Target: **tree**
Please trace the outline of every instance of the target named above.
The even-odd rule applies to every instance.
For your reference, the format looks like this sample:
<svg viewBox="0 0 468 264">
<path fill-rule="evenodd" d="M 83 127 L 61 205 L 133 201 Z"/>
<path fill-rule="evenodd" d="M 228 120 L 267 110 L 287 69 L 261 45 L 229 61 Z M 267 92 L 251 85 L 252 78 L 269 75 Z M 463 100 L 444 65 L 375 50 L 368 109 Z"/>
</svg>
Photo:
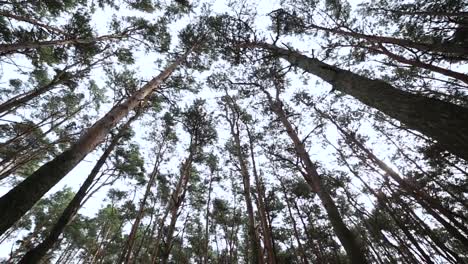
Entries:
<svg viewBox="0 0 468 264">
<path fill-rule="evenodd" d="M 87 130 L 85 134 L 66 151 L 42 166 L 30 176 L 16 187 L 0 198 L 0 208 L 8 217 L 1 225 L 0 231 L 1 235 L 32 207 L 38 199 L 58 182 L 90 152 L 100 143 L 111 129 L 132 109 L 136 107 L 142 102 L 178 67 L 186 57 L 191 50 L 189 50 L 166 68 L 163 72 L 150 81 L 124 102 L 116 106 Z M 21 193 L 29 192 L 32 194 L 26 197 Z"/>
</svg>

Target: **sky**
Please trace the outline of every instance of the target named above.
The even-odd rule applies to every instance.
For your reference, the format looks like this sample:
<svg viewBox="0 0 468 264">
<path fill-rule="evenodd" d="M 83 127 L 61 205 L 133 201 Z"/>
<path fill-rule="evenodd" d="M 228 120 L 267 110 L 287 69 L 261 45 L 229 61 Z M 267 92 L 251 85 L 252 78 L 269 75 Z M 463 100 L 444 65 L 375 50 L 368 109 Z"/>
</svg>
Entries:
<svg viewBox="0 0 468 264">
<path fill-rule="evenodd" d="M 76 167 L 58 184 L 46 195 L 49 195 L 67 186 L 76 191 L 87 176 L 101 152 L 95 152 L 89 155 Z M 154 64 L 155 57 L 148 56 L 140 52 L 136 64 L 138 66 L 139 74 L 143 80 L 147 80 L 156 75 L 161 69 Z M 257 9 L 259 15 L 255 25 L 259 28 L 265 27 L 270 23 L 267 14 L 279 7 L 280 0 L 270 1 L 266 0 L 256 1 Z M 93 196 L 84 206 L 79 213 L 91 216 L 95 214 L 102 206 L 107 193 L 105 188 Z M 134 129 L 137 135 L 135 140 L 139 142 L 145 155 L 145 161 L 150 173 L 153 161 L 150 154 L 152 146 L 148 146 L 143 139 L 147 132 L 140 123 L 135 125 Z M 106 30 L 107 23 L 112 17 L 113 13 L 108 10 L 98 10 L 93 17 L 93 22 L 98 32 L 104 33 Z M 291 88 L 285 96 L 286 97 L 291 96 L 293 92 L 303 89 L 310 90 L 310 86 L 314 86 L 315 80 L 312 76 L 310 82 L 306 85 L 300 80 L 298 75 L 293 75 Z M 319 146 L 311 146 L 311 158 L 326 161 L 331 154 L 330 150 L 325 151 Z M 215 100 L 220 94 L 214 92 L 205 87 L 197 96 L 208 100 L 211 108 L 216 107 Z M 179 30 L 195 20 L 195 14 L 190 14 L 189 16 L 171 26 L 171 31 L 174 36 Z M 296 49 L 309 51 L 314 44 L 309 42 L 292 38 L 289 38 L 284 40 L 291 42 Z M 222 13 L 230 10 L 227 6 L 227 1 L 213 1 L 201 1 L 203 2 L 211 2 L 214 13 Z M 177 168 L 184 157 L 184 153 L 172 158 L 170 163 L 165 166 L 165 170 L 177 171 Z M 8 79 L 17 74 L 12 66 L 4 65 L 3 68 L 2 85 Z M 323 94 L 323 91 L 328 91 L 332 89 L 327 85 L 319 84 L 314 88 L 317 94 Z M 230 137 L 228 131 L 220 129 L 219 133 L 220 143 L 226 140 Z M 0 257 L 4 257 L 9 253 L 11 244 L 0 247 Z M 387 146 L 377 146 L 377 153 L 384 157 L 387 150 Z M 301 133 L 305 135 L 312 126 L 311 121 L 303 120 L 307 125 Z M 95 74 L 99 85 L 104 85 L 104 80 L 98 77 L 103 71 L 96 71 Z M 333 130 L 329 130 L 328 135 L 333 142 L 337 137 L 337 133 Z M 114 187 L 125 189 L 128 182 L 120 181 Z M 196 97 L 192 96 L 183 99 L 181 103 L 186 105 Z M 9 190 L 4 186 L 0 186 L 0 196 Z M 110 106 L 108 105 L 101 108 L 101 116 Z M 200 81 L 207 77 L 208 73 L 199 75 Z M 137 198 L 143 194 L 144 188 L 138 190 Z M 121 10 L 118 15 L 127 15 L 127 10 Z M 354 7 L 361 1 L 350 1 Z M 182 153 L 184 146 L 180 145 L 178 153 Z M 219 188 L 216 191 L 220 196 L 223 191 Z M 184 139 L 184 134 L 180 134 L 181 138 Z M 366 125 L 362 128 L 366 130 Z"/>
</svg>

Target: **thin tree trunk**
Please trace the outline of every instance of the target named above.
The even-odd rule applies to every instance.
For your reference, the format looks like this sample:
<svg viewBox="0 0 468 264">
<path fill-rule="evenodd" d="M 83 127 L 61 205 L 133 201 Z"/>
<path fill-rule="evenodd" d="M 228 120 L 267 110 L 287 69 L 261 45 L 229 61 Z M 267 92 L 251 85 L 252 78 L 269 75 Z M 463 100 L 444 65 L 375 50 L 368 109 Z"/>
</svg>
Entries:
<svg viewBox="0 0 468 264">
<path fill-rule="evenodd" d="M 205 238 L 204 255 L 203 262 L 204 264 L 208 264 L 209 254 L 209 240 L 210 238 L 209 233 L 209 229 L 210 221 L 209 223 L 210 215 L 210 211 L 211 197 L 212 189 L 213 175 L 213 171 L 210 175 L 208 190 L 208 194 L 206 206 L 205 228 Z"/>
<path fill-rule="evenodd" d="M 400 187 L 417 200 L 422 207 L 445 227 L 450 234 L 451 234 L 466 246 L 468 247 L 468 238 L 441 217 L 438 213 L 433 210 L 433 207 L 448 219 L 457 227 L 464 232 L 468 233 L 466 226 L 455 218 L 459 215 L 454 215 L 451 211 L 445 208 L 440 202 L 429 196 L 420 189 L 404 179 L 396 172 L 376 156 L 352 135 L 339 126 L 337 122 L 331 117 L 316 109 L 319 114 L 332 122 L 343 135 L 346 139 L 355 145 L 366 154 L 366 158 L 374 163 L 389 176 L 398 183 Z"/>
<path fill-rule="evenodd" d="M 412 41 L 410 40 L 391 37 L 369 35 L 356 32 L 349 31 L 345 31 L 340 29 L 333 29 L 320 26 L 316 25 L 310 25 L 310 27 L 320 30 L 337 34 L 344 36 L 351 36 L 349 37 L 364 39 L 374 43 L 384 43 L 396 45 L 403 47 L 409 48 L 413 48 L 423 52 L 427 52 L 427 51 L 443 53 L 448 55 L 455 54 L 459 55 L 463 57 L 468 54 L 468 47 L 462 45 L 446 43 L 424 43 Z"/>
<path fill-rule="evenodd" d="M 112 128 L 132 110 L 145 100 L 185 59 L 191 50 L 190 50 L 166 68 L 163 72 L 143 86 L 143 87 L 122 103 L 113 107 L 106 115 L 99 120 L 91 127 L 67 150 L 42 166 L 32 174 L 6 194 L 0 198 L 0 211 L 2 212 L 3 218 L 0 224 L 0 235 L 2 234 L 24 215 L 40 198 L 72 170 L 87 154 L 95 149 L 97 145 L 101 143 Z"/>
<path fill-rule="evenodd" d="M 257 170 L 254 152 L 253 143 L 253 138 L 248 125 L 245 123 L 247 133 L 249 140 L 250 157 L 252 164 L 252 169 L 255 181 L 255 185 L 258 195 L 258 199 L 257 199 L 261 225 L 263 233 L 264 239 L 264 246 L 267 251 L 267 263 L 272 264 L 276 264 L 276 255 L 273 248 L 273 242 L 269 227 L 266 213 L 265 200 L 264 201 L 265 195 L 265 191 L 260 177 Z"/>
<path fill-rule="evenodd" d="M 130 232 L 124 248 L 121 254 L 120 261 L 119 259 L 118 263 L 129 263 L 131 258 L 132 253 L 136 236 L 136 233 L 140 224 L 146 205 L 148 197 L 151 193 L 151 189 L 153 186 L 157 176 L 159 172 L 159 167 L 163 157 L 161 156 L 164 154 L 164 150 L 165 138 L 159 147 L 154 166 L 146 187 L 145 193 L 141 202 L 140 207 L 138 211 L 136 219 L 135 219 Z"/>
<path fill-rule="evenodd" d="M 294 235 L 298 244 L 299 251 L 302 258 L 302 262 L 305 264 L 308 264 L 308 258 L 301 241 L 300 239 L 299 232 L 297 226 L 297 224 L 292 213 L 288 195 L 287 196 L 287 191 L 285 187 L 283 182 L 281 182 L 281 187 L 283 191 L 284 197 L 285 195 L 285 200 L 288 211 L 289 216 L 291 220 L 293 227 Z"/>
<path fill-rule="evenodd" d="M 81 187 L 59 218 L 47 237 L 37 246 L 27 252 L 19 262 L 20 263 L 36 263 L 42 259 L 57 241 L 59 237 L 63 232 L 67 225 L 70 223 L 82 204 L 81 203 L 90 187 L 101 169 L 112 152 L 132 122 L 138 117 L 138 112 L 123 125 L 118 134 L 114 137 L 97 162 Z"/>
<path fill-rule="evenodd" d="M 332 85 L 334 89 L 354 97 L 363 103 L 378 110 L 399 121 L 406 125 L 408 128 L 416 130 L 436 140 L 441 147 L 462 158 L 468 161 L 468 108 L 463 107 L 436 99 L 414 94 L 397 89 L 388 83 L 381 80 L 374 80 L 322 62 L 317 59 L 305 56 L 296 51 L 280 48 L 271 44 L 261 43 L 253 43 L 246 46 L 262 48 L 272 51 L 273 53 L 305 71 L 315 75 Z"/>
<path fill-rule="evenodd" d="M 10 12 L 0 12 L 0 16 L 2 16 L 14 19 L 18 21 L 22 21 L 45 29 L 49 31 L 54 33 L 66 35 L 67 33 L 64 31 L 58 28 L 48 25 L 37 20 L 32 18 L 13 14 Z"/>
<path fill-rule="evenodd" d="M 371 48 L 365 47 L 371 50 L 385 55 L 392 59 L 405 64 L 424 69 L 439 73 L 443 75 L 457 79 L 467 84 L 468 84 L 468 75 L 463 73 L 457 72 L 447 69 L 434 65 L 430 64 L 417 60 L 408 59 L 403 56 L 394 53 L 390 51 L 381 44 L 380 43 L 379 48 Z"/>
<path fill-rule="evenodd" d="M 180 205 L 181 206 L 185 199 L 187 189 L 189 180 L 191 175 L 192 164 L 194 152 L 194 148 L 191 144 L 190 149 L 190 153 L 188 157 L 185 161 L 182 168 L 180 177 L 178 182 L 176 188 L 172 194 L 169 202 L 170 214 L 171 216 L 166 237 L 165 246 L 164 250 L 161 255 L 161 263 L 166 264 L 169 258 L 170 252 L 172 248 L 172 242 L 176 224 L 179 214 Z"/>
<path fill-rule="evenodd" d="M 323 257 L 319 248 L 316 244 L 313 243 L 313 240 L 309 233 L 307 226 L 302 216 L 298 205 L 296 201 L 297 200 L 291 199 L 292 206 L 293 206 L 297 213 L 302 224 L 308 243 L 307 243 L 309 246 L 313 251 L 316 256 L 318 264 L 324 262 L 322 261 Z"/>
<path fill-rule="evenodd" d="M 249 248 L 252 254 L 251 259 L 253 264 L 259 263 L 263 263 L 263 256 L 257 233 L 255 227 L 255 219 L 251 196 L 250 189 L 250 177 L 241 144 L 240 139 L 239 122 L 239 118 L 240 114 L 237 106 L 231 97 L 227 96 L 228 101 L 226 101 L 226 112 L 232 111 L 232 119 L 229 118 L 229 114 L 225 115 L 226 120 L 230 125 L 231 136 L 233 137 L 235 146 L 235 153 L 242 178 L 243 186 L 243 191 L 244 199 L 246 204 L 246 208 L 248 216 L 248 235 L 249 239 L 247 248 Z"/>
<path fill-rule="evenodd" d="M 306 172 L 303 176 L 314 192 L 316 192 L 322 203 L 327 213 L 329 221 L 332 225 L 335 232 L 345 250 L 350 261 L 354 264 L 360 264 L 367 263 L 364 251 L 357 238 L 348 228 L 344 222 L 335 203 L 328 192 L 325 188 L 322 183 L 321 177 L 318 173 L 315 165 L 312 163 L 303 143 L 299 138 L 296 132 L 288 120 L 280 102 L 273 102 L 273 99 L 268 95 L 272 111 L 276 114 L 285 128 L 288 135 L 294 143 L 295 149 L 298 156 L 304 164 Z"/>
</svg>

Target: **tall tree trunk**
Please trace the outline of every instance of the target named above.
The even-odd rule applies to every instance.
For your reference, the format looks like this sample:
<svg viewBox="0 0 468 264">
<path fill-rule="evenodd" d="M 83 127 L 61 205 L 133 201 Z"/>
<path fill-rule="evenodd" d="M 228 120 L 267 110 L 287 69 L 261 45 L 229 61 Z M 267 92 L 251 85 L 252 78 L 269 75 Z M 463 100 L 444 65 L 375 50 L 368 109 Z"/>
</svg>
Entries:
<svg viewBox="0 0 468 264">
<path fill-rule="evenodd" d="M 141 220 L 143 216 L 147 201 L 148 198 L 151 193 L 151 189 L 153 186 L 157 176 L 159 172 L 159 167 L 163 158 L 164 150 L 165 138 L 159 147 L 154 166 L 147 184 L 146 189 L 137 214 L 136 218 L 134 221 L 130 232 L 118 263 L 129 263 L 131 258 L 137 231 L 140 225 Z"/>
<path fill-rule="evenodd" d="M 264 246 L 267 252 L 267 263 L 272 264 L 276 264 L 276 255 L 273 248 L 273 242 L 270 230 L 270 227 L 268 223 L 266 212 L 265 201 L 265 191 L 261 180 L 260 175 L 258 175 L 255 158 L 254 151 L 253 142 L 253 138 L 249 126 L 245 123 L 247 133 L 249 140 L 250 157 L 252 164 L 252 169 L 255 181 L 255 186 L 258 194 L 257 205 L 260 217 L 260 220 L 263 233 L 264 241 Z"/>
<path fill-rule="evenodd" d="M 349 133 L 345 130 L 331 117 L 317 109 L 316 109 L 319 114 L 332 122 L 348 142 L 356 146 L 366 154 L 365 160 L 366 159 L 374 163 L 395 181 L 398 183 L 400 188 L 401 188 L 414 198 L 424 209 L 444 226 L 446 230 L 466 246 L 468 247 L 468 238 L 440 216 L 438 212 L 447 218 L 451 222 L 462 231 L 468 234 L 467 228 L 464 223 L 459 221 L 456 217 L 463 217 L 463 216 L 456 215 L 445 207 L 437 200 L 429 196 L 417 186 L 406 180 L 384 162 L 377 157 L 359 141 L 356 138 L 353 134 Z M 463 221 L 467 219 L 462 218 Z M 439 212 L 434 211 L 434 209 L 438 211 Z"/>
<path fill-rule="evenodd" d="M 40 48 L 47 47 L 61 46 L 71 44 L 75 45 L 80 44 L 91 44 L 97 42 L 115 40 L 124 38 L 126 36 L 118 34 L 112 35 L 104 35 L 86 39 L 63 39 L 42 41 L 36 42 L 22 43 L 0 44 L 0 56 L 3 52 L 3 54 L 13 53 L 17 52 L 21 50 L 30 49 L 36 49 Z"/>
<path fill-rule="evenodd" d="M 308 264 L 308 258 L 301 241 L 299 233 L 297 226 L 297 224 L 292 213 L 292 212 L 289 200 L 290 199 L 287 194 L 287 191 L 285 187 L 283 182 L 281 182 L 281 187 L 283 191 L 284 197 L 285 195 L 285 200 L 288 211 L 289 216 L 291 220 L 293 227 L 294 235 L 298 244 L 299 251 L 302 258 L 302 262 L 305 264 Z M 306 229 L 305 232 L 307 232 Z"/>
<path fill-rule="evenodd" d="M 212 193 L 213 173 L 215 172 L 211 172 L 210 175 L 208 190 L 208 194 L 206 206 L 205 226 L 205 240 L 204 251 L 203 262 L 204 264 L 208 264 L 209 254 L 209 227 L 210 221 L 209 223 L 210 215 L 211 193 Z"/>
<path fill-rule="evenodd" d="M 129 119 L 126 123 L 114 137 L 97 162 L 83 184 L 63 212 L 51 230 L 48 236 L 37 246 L 27 252 L 19 262 L 20 263 L 37 263 L 42 259 L 58 240 L 59 237 L 63 232 L 66 227 L 72 220 L 81 206 L 81 203 L 86 196 L 87 192 L 94 181 L 99 172 L 114 149 L 130 125 L 138 116 L 136 113 L 132 118 Z"/>
<path fill-rule="evenodd" d="M 242 148 L 240 139 L 239 120 L 240 115 L 238 107 L 232 97 L 226 96 L 227 99 L 225 107 L 227 112 L 232 112 L 232 119 L 229 118 L 229 114 L 225 115 L 226 120 L 230 125 L 231 136 L 233 137 L 235 150 L 234 156 L 236 156 L 242 178 L 243 186 L 243 194 L 246 205 L 246 207 L 248 218 L 248 234 L 249 240 L 247 248 L 249 248 L 251 252 L 251 257 L 252 263 L 263 263 L 263 256 L 261 247 L 255 227 L 255 219 L 250 188 L 251 188 L 250 181 L 250 176 Z"/>
<path fill-rule="evenodd" d="M 179 214 L 179 210 L 181 206 L 185 199 L 187 189 L 189 180 L 191 175 L 193 156 L 193 146 L 190 147 L 191 153 L 185 161 L 182 168 L 180 177 L 175 190 L 174 191 L 171 196 L 171 200 L 169 204 L 170 208 L 170 214 L 171 216 L 166 237 L 165 246 L 164 250 L 161 255 L 161 263 L 166 264 L 169 258 L 170 252 L 172 248 L 172 242 L 174 234 L 176 222 L 177 222 Z"/>
<path fill-rule="evenodd" d="M 2 234 L 24 215 L 40 198 L 64 177 L 90 152 L 105 139 L 110 130 L 133 109 L 145 100 L 185 59 L 191 50 L 189 50 L 166 68 L 163 72 L 143 86 L 143 87 L 122 103 L 113 107 L 106 115 L 99 120 L 91 127 L 67 150 L 42 166 L 32 174 L 6 194 L 0 198 L 0 210 L 3 216 L 0 222 L 0 235 Z"/>
<path fill-rule="evenodd" d="M 374 80 L 322 62 L 317 59 L 305 56 L 296 51 L 285 49 L 266 43 L 254 43 L 246 45 L 261 48 L 271 51 L 278 56 L 285 59 L 290 63 L 322 79 L 332 85 L 334 89 L 354 97 L 363 103 L 378 110 L 399 121 L 406 125 L 408 128 L 416 130 L 436 140 L 439 145 L 446 150 L 468 161 L 468 108 L 463 107 L 436 99 L 414 94 L 397 89 L 388 83 L 378 79 Z"/>
<path fill-rule="evenodd" d="M 344 222 L 335 203 L 326 188 L 322 183 L 321 176 L 318 174 L 316 166 L 312 163 L 303 143 L 299 138 L 296 132 L 287 118 L 285 113 L 282 107 L 282 103 L 278 101 L 274 102 L 272 98 L 269 96 L 270 105 L 272 110 L 278 117 L 285 128 L 288 135 L 293 142 L 297 154 L 304 164 L 306 172 L 303 176 L 314 192 L 316 192 L 326 211 L 330 222 L 337 236 L 345 250 L 350 261 L 354 264 L 360 264 L 367 263 L 364 251 L 357 238 L 348 228 Z"/>
</svg>

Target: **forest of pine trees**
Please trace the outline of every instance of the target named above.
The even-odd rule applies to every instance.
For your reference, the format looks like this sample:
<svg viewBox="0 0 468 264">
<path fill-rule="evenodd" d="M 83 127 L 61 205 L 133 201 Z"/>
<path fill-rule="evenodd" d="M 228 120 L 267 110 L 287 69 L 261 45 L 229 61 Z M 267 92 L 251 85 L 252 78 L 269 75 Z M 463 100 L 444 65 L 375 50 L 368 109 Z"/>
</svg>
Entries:
<svg viewBox="0 0 468 264">
<path fill-rule="evenodd" d="M 0 263 L 136 263 L 303 264 L 468 263 L 468 0 L 258 0 L 0 0 Z"/>
</svg>

